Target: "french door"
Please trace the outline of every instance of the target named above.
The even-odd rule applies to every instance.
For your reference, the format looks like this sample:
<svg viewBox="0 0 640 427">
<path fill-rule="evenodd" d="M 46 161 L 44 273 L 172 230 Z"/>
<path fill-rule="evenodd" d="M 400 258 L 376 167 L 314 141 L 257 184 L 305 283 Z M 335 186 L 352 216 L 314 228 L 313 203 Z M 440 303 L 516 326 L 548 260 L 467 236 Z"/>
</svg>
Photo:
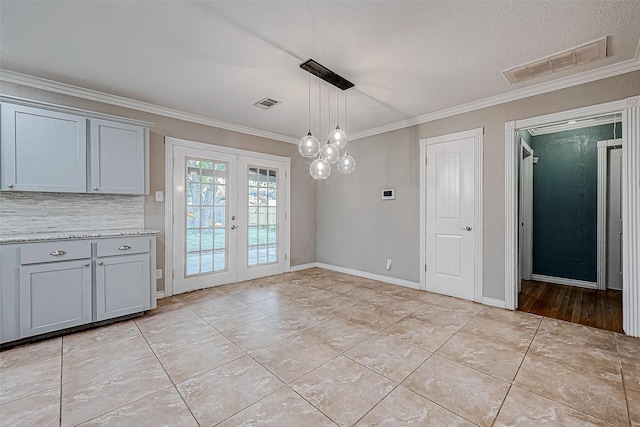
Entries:
<svg viewBox="0 0 640 427">
<path fill-rule="evenodd" d="M 288 235 L 287 216 L 287 161 L 263 158 L 260 154 L 250 155 L 239 155 L 229 151 L 174 145 L 172 155 L 173 174 L 172 215 L 172 294 L 286 272 L 287 266 Z"/>
</svg>

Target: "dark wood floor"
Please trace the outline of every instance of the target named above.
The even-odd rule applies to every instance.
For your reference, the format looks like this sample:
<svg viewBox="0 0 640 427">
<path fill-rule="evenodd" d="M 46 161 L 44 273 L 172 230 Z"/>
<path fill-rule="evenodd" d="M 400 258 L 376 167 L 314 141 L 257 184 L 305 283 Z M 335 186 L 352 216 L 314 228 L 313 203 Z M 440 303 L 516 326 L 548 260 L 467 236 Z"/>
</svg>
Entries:
<svg viewBox="0 0 640 427">
<path fill-rule="evenodd" d="M 544 282 L 522 280 L 521 291 L 519 297 L 519 310 L 522 311 L 603 329 L 622 333 L 622 291 L 609 290 L 603 291 L 571 286 L 561 285 Z"/>
</svg>

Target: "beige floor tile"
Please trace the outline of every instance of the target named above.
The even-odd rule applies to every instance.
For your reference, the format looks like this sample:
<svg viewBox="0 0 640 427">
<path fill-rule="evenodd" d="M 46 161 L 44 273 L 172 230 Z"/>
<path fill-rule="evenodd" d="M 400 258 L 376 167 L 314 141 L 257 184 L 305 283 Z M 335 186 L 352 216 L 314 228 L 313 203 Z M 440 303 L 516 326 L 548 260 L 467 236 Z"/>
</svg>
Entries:
<svg viewBox="0 0 640 427">
<path fill-rule="evenodd" d="M 543 426 L 582 427 L 613 426 L 604 421 L 551 400 L 519 388 L 515 386 L 512 386 L 502 407 L 494 425 L 497 427 L 520 427 Z"/>
<path fill-rule="evenodd" d="M 359 427 L 394 427 L 401 426 L 424 427 L 473 427 L 474 424 L 439 406 L 419 395 L 401 386 L 394 390 L 372 410 L 355 425 Z"/>
<path fill-rule="evenodd" d="M 635 427 L 640 426 L 640 389 L 635 388 L 626 386 L 626 390 L 628 407 L 630 419 L 632 426 Z"/>
<path fill-rule="evenodd" d="M 198 315 L 203 317 L 216 314 L 224 311 L 237 309 L 245 307 L 246 305 L 231 296 L 212 296 L 207 298 L 202 298 L 195 302 L 188 304 L 188 307 Z"/>
<path fill-rule="evenodd" d="M 516 325 L 512 323 L 502 321 L 498 321 L 478 315 L 460 330 L 463 332 L 475 336 L 484 340 L 489 341 L 518 350 L 526 350 L 529 346 L 537 330 L 537 326 L 531 325 Z"/>
<path fill-rule="evenodd" d="M 388 394 L 396 386 L 393 382 L 365 368 L 353 361 L 343 356 L 339 356 L 295 381 L 292 385 L 293 389 L 340 426 L 351 426 Z"/>
<path fill-rule="evenodd" d="M 539 331 L 545 333 L 550 333 L 564 339 L 572 342 L 576 342 L 610 351 L 616 351 L 616 346 L 615 333 L 578 324 L 544 317 L 540 325 Z"/>
<path fill-rule="evenodd" d="M 143 332 L 144 337 L 148 342 L 152 350 L 157 353 L 165 351 L 169 349 L 200 340 L 220 333 L 204 320 L 197 318 L 197 319 L 174 324 L 170 324 Z"/>
<path fill-rule="evenodd" d="M 114 341 L 65 354 L 63 359 L 62 380 L 63 384 L 83 378 L 91 375 L 153 355 L 152 351 L 142 335 L 138 334 L 118 341 Z"/>
<path fill-rule="evenodd" d="M 247 408 L 217 426 L 224 427 L 252 426 L 259 425 L 284 427 L 289 426 L 297 426 L 312 427 L 337 426 L 333 422 L 288 387 L 284 387 L 269 396 Z"/>
<path fill-rule="evenodd" d="M 43 360 L 14 368 L 4 370 L 0 372 L 0 404 L 11 402 L 52 388 L 59 387 L 61 376 L 61 365 L 62 357 L 58 356 L 49 359 Z"/>
<path fill-rule="evenodd" d="M 538 332 L 534 338 L 528 351 L 528 355 L 547 358 L 555 362 L 568 365 L 573 368 L 585 371 L 606 379 L 618 381 L 622 381 L 619 357 L 617 353 L 596 347 L 585 345 L 578 341 L 573 341 L 565 339 L 558 339 L 558 337 L 550 333 L 544 332 Z"/>
<path fill-rule="evenodd" d="M 255 321 L 266 318 L 266 316 L 261 312 L 249 306 L 244 306 L 209 315 L 203 316 L 203 318 L 217 329 L 224 332 Z"/>
<path fill-rule="evenodd" d="M 627 422 L 627 411 L 622 383 L 609 380 L 553 362 L 547 359 L 527 355 L 514 381 L 514 385 L 553 400 L 570 407 L 616 424 L 623 424 Z"/>
<path fill-rule="evenodd" d="M 0 371 L 7 369 L 15 368 L 54 357 L 61 356 L 62 338 L 56 338 L 37 343 L 25 345 L 0 352 Z"/>
<path fill-rule="evenodd" d="M 509 388 L 509 384 L 500 380 L 434 354 L 428 360 L 406 379 L 403 385 L 447 409 L 480 426 L 491 426 L 506 395 Z"/>
<path fill-rule="evenodd" d="M 178 297 L 174 296 L 157 300 L 157 308 L 145 312 L 145 318 L 154 316 L 159 314 L 164 313 L 185 307 Z"/>
<path fill-rule="evenodd" d="M 310 328 L 335 317 L 334 315 L 324 309 L 299 307 L 272 315 L 273 318 L 297 331 L 301 331 Z"/>
<path fill-rule="evenodd" d="M 22 398 L 0 406 L 0 427 L 34 426 L 35 427 L 55 427 L 59 426 L 60 418 L 60 388 L 59 385 L 57 387 Z"/>
<path fill-rule="evenodd" d="M 382 292 L 401 297 L 411 301 L 417 301 L 425 304 L 434 302 L 442 297 L 442 295 L 420 290 L 414 289 L 409 288 L 401 286 L 392 286 L 387 289 L 382 291 Z"/>
<path fill-rule="evenodd" d="M 255 351 L 268 346 L 294 334 L 294 330 L 279 322 L 270 318 L 266 318 L 225 332 L 225 335 L 235 344 L 247 352 Z"/>
<path fill-rule="evenodd" d="M 348 357 L 382 375 L 398 383 L 402 381 L 432 354 L 425 350 L 407 343 L 401 340 L 385 334 L 377 334 L 361 343 L 343 354 Z"/>
<path fill-rule="evenodd" d="M 479 314 L 478 316 L 499 322 L 509 323 L 519 327 L 538 328 L 543 318 L 544 317 L 528 313 L 493 307 L 485 307 Z"/>
<path fill-rule="evenodd" d="M 619 334 L 614 334 L 616 341 L 617 345 L 617 349 L 620 355 L 629 358 L 638 358 L 638 355 L 640 355 L 640 338 L 631 337 Z"/>
<path fill-rule="evenodd" d="M 63 427 L 76 425 L 89 420 L 173 385 L 154 355 L 110 370 L 63 385 L 62 396 L 61 424 Z"/>
<path fill-rule="evenodd" d="M 626 385 L 637 388 L 640 388 L 640 353 L 638 353 L 635 358 L 632 358 L 625 356 L 620 355 L 620 362 L 621 364 L 624 382 Z"/>
<path fill-rule="evenodd" d="M 222 421 L 272 393 L 281 387 L 283 383 L 248 356 L 241 358 L 188 380 L 181 383 L 176 386 L 196 419 L 203 426 L 210 426 Z"/>
<path fill-rule="evenodd" d="M 178 427 L 198 427 L 198 424 L 174 387 L 170 387 L 112 411 L 80 425 L 85 427 L 92 426 L 127 427 L 131 426 Z"/>
<path fill-rule="evenodd" d="M 174 383 L 178 383 L 246 355 L 246 353 L 221 334 L 218 334 L 213 336 L 159 353 L 157 356 L 163 366 Z"/>
<path fill-rule="evenodd" d="M 199 319 L 198 315 L 184 305 L 180 303 L 181 306 L 168 311 L 166 311 L 149 316 L 146 315 L 141 318 L 136 319 L 135 322 L 139 329 L 144 333 L 148 331 L 161 329 L 171 325 L 176 325 L 176 324 Z"/>
<path fill-rule="evenodd" d="M 516 350 L 494 343 L 480 339 L 474 336 L 460 332 L 455 335 L 435 353 L 469 367 L 509 382 L 513 381 L 523 359 L 525 354 L 525 350 Z"/>
<path fill-rule="evenodd" d="M 186 305 L 190 305 L 203 301 L 207 300 L 213 297 L 219 297 L 225 295 L 225 292 L 220 288 L 223 288 L 219 286 L 210 288 L 192 291 L 179 294 L 174 297 Z"/>
<path fill-rule="evenodd" d="M 402 319 L 405 316 L 397 315 L 392 315 L 381 313 L 372 306 L 358 306 L 336 309 L 333 310 L 334 314 L 345 319 L 375 331 L 379 331 L 386 328 Z"/>
<path fill-rule="evenodd" d="M 253 303 L 270 298 L 274 298 L 278 296 L 277 294 L 273 292 L 263 288 L 253 288 L 234 295 L 234 298 L 236 298 L 240 301 L 249 304 Z"/>
<path fill-rule="evenodd" d="M 412 301 L 399 298 L 395 298 L 393 300 L 372 304 L 376 311 L 385 314 L 404 317 L 422 309 L 425 308 L 425 304 L 418 301 Z"/>
<path fill-rule="evenodd" d="M 410 317 L 417 319 L 436 325 L 458 330 L 461 328 L 476 316 L 479 310 L 474 306 L 470 306 L 466 304 L 458 304 L 456 299 L 450 298 L 447 302 L 447 306 L 442 306 L 438 305 L 441 300 L 437 300 L 435 303 L 427 305 L 422 309 L 413 313 Z M 451 304 L 454 308 L 448 306 Z M 456 301 L 455 303 L 450 300 Z"/>
<path fill-rule="evenodd" d="M 310 337 L 340 353 L 345 351 L 375 334 L 376 332 L 368 328 L 356 324 L 340 318 L 334 318 L 308 329 L 304 331 L 304 334 Z"/>
<path fill-rule="evenodd" d="M 263 313 L 268 316 L 276 315 L 274 314 L 288 310 L 299 307 L 292 301 L 294 300 L 281 295 L 277 295 L 279 296 L 258 301 L 258 302 L 249 303 L 248 305 L 257 310 Z"/>
<path fill-rule="evenodd" d="M 383 330 L 382 333 L 392 336 L 432 352 L 434 352 L 457 332 L 453 329 L 431 324 L 425 321 L 410 316 L 401 320 L 397 323 Z"/>
<path fill-rule="evenodd" d="M 83 350 L 95 346 L 136 336 L 140 336 L 140 331 L 134 321 L 129 321 L 121 322 L 69 335 L 63 337 L 63 353 L 66 354 L 79 350 Z"/>
<path fill-rule="evenodd" d="M 297 334 L 253 353 L 252 357 L 274 374 L 285 383 L 289 383 L 330 360 L 339 354 L 334 351 L 318 343 L 314 340 L 304 335 Z"/>
</svg>

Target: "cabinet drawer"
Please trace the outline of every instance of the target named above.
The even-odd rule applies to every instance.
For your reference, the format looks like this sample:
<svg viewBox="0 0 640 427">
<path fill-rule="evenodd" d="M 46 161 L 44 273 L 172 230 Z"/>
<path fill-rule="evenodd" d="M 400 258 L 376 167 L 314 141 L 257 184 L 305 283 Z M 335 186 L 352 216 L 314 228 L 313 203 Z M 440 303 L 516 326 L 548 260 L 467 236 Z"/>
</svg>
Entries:
<svg viewBox="0 0 640 427">
<path fill-rule="evenodd" d="M 60 241 L 58 242 L 48 242 L 28 244 L 23 245 L 20 252 L 22 265 L 29 264 L 80 259 L 91 258 L 91 243 L 88 241 Z"/>
<path fill-rule="evenodd" d="M 136 253 L 148 253 L 150 250 L 150 243 L 148 237 L 125 237 L 127 238 L 122 238 L 103 240 L 97 241 L 97 257 L 113 256 L 118 255 L 124 255 Z"/>
</svg>

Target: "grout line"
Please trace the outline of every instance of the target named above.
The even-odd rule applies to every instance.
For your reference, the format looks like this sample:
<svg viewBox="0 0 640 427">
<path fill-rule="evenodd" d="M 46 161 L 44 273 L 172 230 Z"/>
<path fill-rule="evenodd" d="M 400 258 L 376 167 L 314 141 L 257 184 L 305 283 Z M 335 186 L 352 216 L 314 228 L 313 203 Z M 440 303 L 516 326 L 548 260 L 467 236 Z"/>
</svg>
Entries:
<svg viewBox="0 0 640 427">
<path fill-rule="evenodd" d="M 622 367 L 622 357 L 620 353 L 618 342 L 618 336 L 614 334 L 614 338 L 616 343 L 616 350 L 618 355 L 618 359 L 621 375 L 623 391 L 625 396 L 625 401 L 627 408 L 627 414 L 630 427 L 632 425 L 630 405 L 629 404 L 629 399 L 627 391 L 627 386 L 624 379 L 624 373 Z"/>
</svg>

